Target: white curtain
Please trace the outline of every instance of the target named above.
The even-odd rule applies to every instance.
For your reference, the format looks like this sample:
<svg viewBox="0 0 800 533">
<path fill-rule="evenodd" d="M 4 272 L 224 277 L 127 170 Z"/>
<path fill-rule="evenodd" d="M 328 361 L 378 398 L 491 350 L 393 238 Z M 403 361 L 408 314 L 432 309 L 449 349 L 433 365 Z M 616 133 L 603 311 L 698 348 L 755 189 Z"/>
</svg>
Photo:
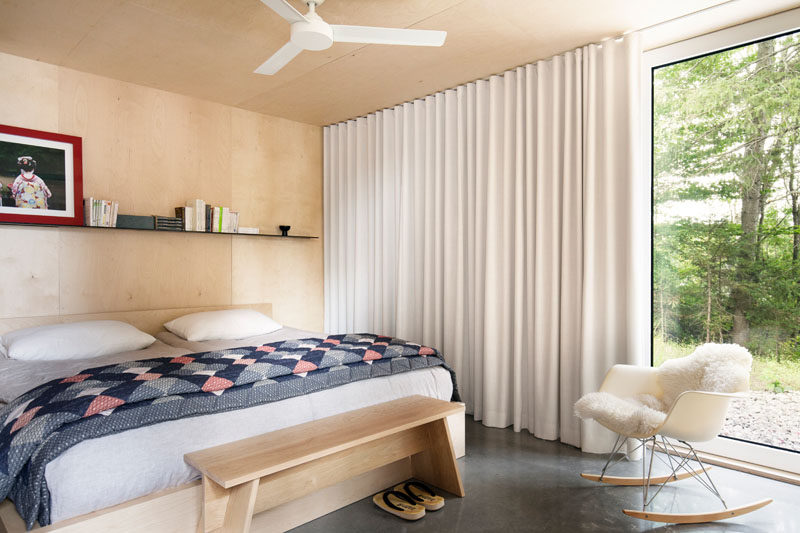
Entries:
<svg viewBox="0 0 800 533">
<path fill-rule="evenodd" d="M 638 318 L 631 282 L 635 263 L 634 228 L 636 190 L 650 179 L 638 173 L 640 56 L 638 35 L 593 45 L 353 120 L 324 128 L 325 270 L 325 324 L 329 332 L 374 331 L 438 347 L 456 372 L 467 410 L 488 426 L 526 428 L 537 437 L 561 440 L 589 451 L 607 451 L 607 434 L 573 416 L 573 403 L 585 392 L 596 390 L 611 364 L 636 361 Z"/>
</svg>

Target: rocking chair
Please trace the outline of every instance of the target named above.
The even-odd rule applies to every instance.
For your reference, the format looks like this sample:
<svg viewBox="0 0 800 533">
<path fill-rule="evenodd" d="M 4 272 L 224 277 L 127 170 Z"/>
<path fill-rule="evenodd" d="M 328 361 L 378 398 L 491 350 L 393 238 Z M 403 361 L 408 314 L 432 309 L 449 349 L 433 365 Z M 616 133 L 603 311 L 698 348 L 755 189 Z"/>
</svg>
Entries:
<svg viewBox="0 0 800 533">
<path fill-rule="evenodd" d="M 725 420 L 726 413 L 732 398 L 745 397 L 749 387 L 749 375 L 752 359 L 748 351 L 740 346 L 729 344 L 707 344 L 700 347 L 691 355 L 665 362 L 658 368 L 616 365 L 609 370 L 598 392 L 585 395 L 575 405 L 576 414 L 583 419 L 593 419 L 619 435 L 600 474 L 581 473 L 585 479 L 615 485 L 642 486 L 642 510 L 623 509 L 626 515 L 650 521 L 670 523 L 695 523 L 710 522 L 743 515 L 768 505 L 773 500 L 767 499 L 729 509 L 711 478 L 707 467 L 700 460 L 690 442 L 709 441 L 717 436 Z M 689 514 L 652 512 L 646 509 L 666 484 L 693 477 L 721 501 L 724 510 Z M 628 455 L 614 459 L 629 439 L 637 439 L 639 443 L 635 450 L 642 449 L 642 477 L 606 476 L 607 471 Z M 662 476 L 653 477 L 653 460 L 656 456 L 672 473 Z M 689 453 L 680 453 L 668 439 L 674 439 L 686 447 Z M 689 467 L 692 460 L 700 464 L 696 470 Z M 648 462 L 647 448 L 651 448 Z M 666 458 L 656 453 L 661 451 Z M 650 496 L 651 487 L 655 492 Z"/>
</svg>

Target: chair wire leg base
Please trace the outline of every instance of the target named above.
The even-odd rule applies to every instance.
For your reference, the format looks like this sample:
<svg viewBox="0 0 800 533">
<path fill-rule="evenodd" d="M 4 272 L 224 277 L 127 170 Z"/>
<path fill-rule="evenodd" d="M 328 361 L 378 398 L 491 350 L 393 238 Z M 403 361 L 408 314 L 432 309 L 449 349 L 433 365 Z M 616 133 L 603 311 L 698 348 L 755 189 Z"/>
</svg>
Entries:
<svg viewBox="0 0 800 533">
<path fill-rule="evenodd" d="M 769 505 L 773 500 L 769 498 L 732 508 L 728 507 L 709 475 L 709 470 L 700 459 L 692 445 L 687 442 L 675 439 L 689 451 L 678 450 L 671 440 L 659 435 L 645 438 L 636 438 L 639 442 L 633 452 L 643 447 L 641 477 L 612 476 L 607 472 L 629 455 L 623 453 L 621 457 L 616 457 L 629 438 L 619 434 L 600 475 L 595 474 L 581 473 L 583 478 L 619 486 L 642 486 L 642 510 L 622 509 L 623 513 L 630 517 L 654 522 L 684 524 L 696 524 L 713 522 L 747 514 Z M 725 509 L 708 512 L 684 513 L 662 512 L 648 509 L 667 483 L 684 479 L 692 477 L 719 499 Z M 668 468 L 668 475 L 653 475 L 653 466 L 657 459 Z M 650 458 L 646 455 L 650 447 Z M 700 467 L 694 466 L 695 461 Z"/>
<path fill-rule="evenodd" d="M 678 441 L 688 448 L 695 461 L 700 465 L 708 482 L 708 486 L 703 482 L 702 478 L 698 477 L 696 479 L 719 499 L 726 510 L 728 508 L 726 503 L 722 497 L 710 476 L 703 462 L 699 458 L 694 448 L 688 442 L 682 441 Z"/>
<path fill-rule="evenodd" d="M 643 503 L 642 510 L 644 511 L 647 505 L 652 502 L 652 498 L 648 503 L 648 494 L 651 483 L 653 461 L 655 454 L 655 436 L 647 439 L 640 439 L 641 445 L 643 449 L 642 464 L 642 472 L 643 480 L 646 479 L 642 486 L 643 488 Z M 653 442 L 653 446 L 650 451 L 650 459 L 646 474 L 645 473 L 645 468 L 647 456 L 647 444 L 651 439 Z M 660 486 L 662 486 L 667 483 L 666 482 Z"/>
<path fill-rule="evenodd" d="M 692 445 L 684 441 L 678 441 L 688 448 L 689 454 L 680 454 L 668 440 L 662 436 L 660 442 L 654 437 L 642 440 L 643 445 L 652 440 L 649 468 L 645 475 L 644 456 L 643 460 L 643 479 L 646 475 L 646 481 L 643 485 L 643 511 L 650 505 L 666 484 L 671 481 L 678 479 L 678 473 L 681 469 L 688 473 L 702 485 L 719 499 L 725 509 L 729 508 L 711 478 L 708 470 L 698 456 Z M 659 460 L 670 468 L 671 474 L 668 479 L 659 484 L 658 488 L 649 500 L 647 499 L 652 475 L 653 456 L 657 456 L 656 452 L 660 452 L 667 456 L 667 462 L 658 455 Z M 690 469 L 688 465 L 691 460 L 698 463 L 702 472 L 702 476 L 695 470 Z"/>
<path fill-rule="evenodd" d="M 602 481 L 605 474 L 608 469 L 616 464 L 622 460 L 622 458 L 614 459 L 615 456 L 620 450 L 627 440 L 622 434 L 618 434 L 615 443 L 601 472 L 600 481 Z"/>
<path fill-rule="evenodd" d="M 692 477 L 719 499 L 725 509 L 727 505 L 711 478 L 707 468 L 699 458 L 692 445 L 684 441 L 678 441 L 688 449 L 688 453 L 681 453 L 663 436 L 653 436 L 645 438 L 637 438 L 638 444 L 632 452 L 642 449 L 642 463 L 641 482 L 636 484 L 642 486 L 642 512 L 646 511 L 667 483 L 687 478 Z M 610 452 L 599 477 L 586 476 L 597 481 L 603 482 L 608 470 L 629 456 L 627 452 L 619 456 L 622 447 L 626 445 L 628 437 L 619 434 Z M 668 475 L 653 476 L 653 466 L 655 457 L 670 470 Z M 630 478 L 609 477 L 608 483 L 616 484 L 630 484 Z M 699 464 L 699 469 L 689 468 L 692 461 Z M 650 448 L 650 454 L 648 459 L 648 448 Z M 655 489 L 651 495 L 651 488 Z"/>
</svg>

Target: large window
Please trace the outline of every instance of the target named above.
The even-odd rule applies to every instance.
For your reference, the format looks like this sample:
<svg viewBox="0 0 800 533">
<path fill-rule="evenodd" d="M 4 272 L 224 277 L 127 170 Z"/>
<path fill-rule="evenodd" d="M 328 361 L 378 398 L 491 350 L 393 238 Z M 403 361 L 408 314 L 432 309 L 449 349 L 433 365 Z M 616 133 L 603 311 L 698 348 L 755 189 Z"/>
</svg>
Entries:
<svg viewBox="0 0 800 533">
<path fill-rule="evenodd" d="M 653 231 L 652 330 L 653 364 L 690 353 L 697 345 L 707 342 L 738 343 L 748 348 L 754 356 L 750 399 L 734 402 L 722 435 L 800 452 L 800 33 L 792 33 L 654 68 L 652 104 Z"/>
</svg>

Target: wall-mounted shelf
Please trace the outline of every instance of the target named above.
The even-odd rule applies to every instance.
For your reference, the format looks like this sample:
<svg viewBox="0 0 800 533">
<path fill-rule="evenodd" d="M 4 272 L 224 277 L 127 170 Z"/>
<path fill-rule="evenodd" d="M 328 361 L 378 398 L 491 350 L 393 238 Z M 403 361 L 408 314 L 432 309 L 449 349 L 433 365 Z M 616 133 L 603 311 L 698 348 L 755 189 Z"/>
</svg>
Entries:
<svg viewBox="0 0 800 533">
<path fill-rule="evenodd" d="M 51 227 L 58 228 L 96 230 L 127 231 L 136 231 L 153 232 L 173 234 L 194 234 L 223 236 L 262 237 L 292 239 L 317 239 L 320 237 L 305 235 L 289 235 L 285 236 L 278 234 L 267 234 L 261 233 L 257 234 L 239 233 L 230 233 L 187 231 L 161 230 L 146 228 L 126 228 L 95 226 L 83 226 L 69 225 L 18 223 L 0 223 L 0 226 L 35 227 Z"/>
</svg>

